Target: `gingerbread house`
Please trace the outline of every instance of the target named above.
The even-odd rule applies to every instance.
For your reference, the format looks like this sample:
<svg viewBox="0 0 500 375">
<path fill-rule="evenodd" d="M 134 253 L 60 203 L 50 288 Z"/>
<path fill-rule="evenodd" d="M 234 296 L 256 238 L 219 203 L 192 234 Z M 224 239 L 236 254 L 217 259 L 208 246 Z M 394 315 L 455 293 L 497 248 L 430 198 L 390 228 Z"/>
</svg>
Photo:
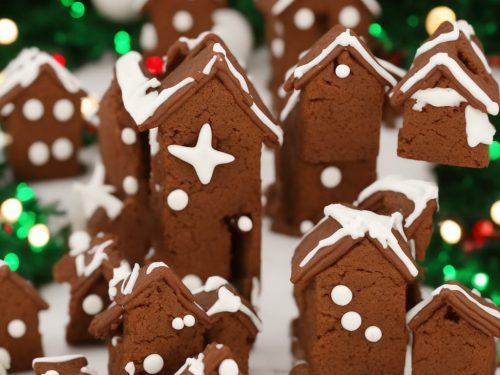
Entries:
<svg viewBox="0 0 500 375">
<path fill-rule="evenodd" d="M 248 372 L 240 369 L 237 361 L 233 356 L 230 348 L 221 344 L 212 343 L 206 346 L 204 351 L 196 356 L 187 359 L 185 363 L 174 375 L 198 375 L 202 374 L 213 375 L 217 374 L 222 375 L 239 375 L 248 374 Z"/>
<path fill-rule="evenodd" d="M 217 276 L 209 277 L 204 286 L 193 292 L 196 302 L 206 311 L 207 315 L 211 317 L 212 323 L 205 333 L 205 339 L 206 343 L 215 342 L 228 346 L 231 350 L 237 363 L 239 364 L 241 373 L 248 374 L 248 360 L 251 349 L 258 333 L 262 328 L 262 324 L 260 319 L 257 315 L 249 301 L 239 295 L 235 288 L 224 279 Z"/>
<path fill-rule="evenodd" d="M 121 88 L 124 105 L 140 131 L 156 129 L 157 153 L 151 157 L 151 208 L 159 228 L 159 236 L 153 245 L 159 258 L 167 260 L 181 277 L 194 275 L 202 280 L 215 274 L 227 278 L 249 299 L 254 279 L 259 279 L 260 267 L 261 218 L 260 156 L 263 142 L 275 148 L 282 137 L 281 128 L 277 126 L 241 67 L 221 40 L 212 35 L 213 40 L 195 51 L 161 80 L 144 73 L 142 56 L 132 52 L 120 58 L 116 66 L 116 75 Z"/>
<path fill-rule="evenodd" d="M 39 295 L 32 285 L 16 273 L 10 270 L 9 266 L 4 262 L 0 260 L 0 293 L 1 297 L 0 302 L 0 373 L 23 371 L 31 369 L 31 363 L 34 358 L 42 356 L 43 352 L 40 333 L 39 332 L 39 311 L 48 309 L 48 305 Z"/>
<path fill-rule="evenodd" d="M 464 21 L 453 23 L 445 22 L 438 29 L 418 50 L 413 66 L 390 94 L 392 105 L 404 105 L 404 124 L 399 133 L 398 153 L 401 157 L 457 166 L 479 168 L 486 167 L 489 163 L 489 145 L 493 140 L 495 129 L 489 120 L 488 115 L 498 115 L 500 99 L 498 85 L 493 78 L 481 45 L 475 36 L 473 28 Z"/>
<path fill-rule="evenodd" d="M 352 202 L 360 191 L 376 180 L 376 161 L 379 149 L 379 136 L 386 88 L 396 85 L 396 79 L 381 65 L 362 40 L 352 31 L 341 26 L 336 26 L 321 38 L 299 61 L 289 72 L 283 88 L 287 93 L 287 103 L 280 116 L 285 132 L 283 147 L 276 154 L 276 183 L 270 190 L 268 211 L 273 219 L 273 229 L 288 234 L 299 235 L 304 233 L 322 217 L 323 207 L 329 203 Z"/>
<path fill-rule="evenodd" d="M 302 355 L 313 374 L 403 374 L 407 344 L 406 315 L 406 292 L 408 283 L 412 283 L 419 272 L 405 239 L 402 216 L 399 212 L 387 217 L 368 211 L 363 211 L 339 204 L 325 207 L 325 216 L 316 227 L 303 238 L 292 259 L 292 281 L 294 285 L 294 294 L 299 310 L 295 333 L 298 337 Z"/>
<path fill-rule="evenodd" d="M 417 375 L 446 373 L 489 374 L 495 374 L 496 358 L 495 338 L 500 337 L 500 310 L 495 304 L 482 298 L 462 285 L 454 282 L 446 284 L 436 289 L 431 296 L 409 311 L 407 318 L 412 337 L 408 359 L 409 365 L 411 360 L 411 373 Z"/>
<path fill-rule="evenodd" d="M 211 321 L 202 308 L 196 304 L 193 296 L 174 272 L 164 263 L 156 262 L 142 268 L 136 264 L 128 277 L 123 281 L 116 284 L 110 291 L 115 299 L 108 309 L 96 316 L 90 327 L 90 331 L 94 336 L 107 339 L 110 358 L 108 371 L 113 374 L 128 373 L 172 374 L 183 364 L 186 358 L 202 351 L 204 346 L 204 331 Z"/>
<path fill-rule="evenodd" d="M 22 51 L 2 72 L 4 78 L 0 85 L 0 118 L 8 135 L 12 138 L 12 143 L 6 148 L 6 155 L 15 177 L 20 180 L 32 180 L 73 176 L 81 172 L 81 167 L 78 161 L 78 151 L 80 147 L 84 120 L 80 109 L 82 97 L 86 95 L 79 81 L 63 66 L 46 53 L 36 48 L 29 48 Z"/>
<path fill-rule="evenodd" d="M 95 338 L 87 331 L 94 316 L 107 308 L 110 303 L 108 292 L 108 282 L 112 276 L 114 268 L 120 267 L 122 260 L 116 238 L 109 235 L 102 235 L 91 239 L 86 232 L 74 232 L 69 240 L 71 248 L 69 254 L 65 256 L 54 266 L 53 273 L 55 280 L 61 283 L 66 282 L 70 284 L 71 290 L 71 295 L 69 307 L 69 315 L 70 319 L 66 331 L 66 338 L 69 344 L 75 345 L 95 341 Z"/>
<path fill-rule="evenodd" d="M 51 357 L 44 357 L 33 359 L 33 369 L 36 375 L 96 375 L 98 373 L 88 367 L 88 363 L 86 357 L 82 355 L 65 355 L 67 356 Z"/>
</svg>

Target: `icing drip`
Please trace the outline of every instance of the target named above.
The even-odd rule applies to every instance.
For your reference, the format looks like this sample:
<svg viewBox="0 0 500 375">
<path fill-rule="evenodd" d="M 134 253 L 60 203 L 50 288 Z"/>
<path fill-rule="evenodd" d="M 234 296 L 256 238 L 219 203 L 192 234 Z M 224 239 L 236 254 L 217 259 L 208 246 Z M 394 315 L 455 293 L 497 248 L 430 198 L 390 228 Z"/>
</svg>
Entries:
<svg viewBox="0 0 500 375">
<path fill-rule="evenodd" d="M 168 266 L 163 262 L 153 262 L 155 263 L 151 263 L 148 267 L 146 273 L 146 274 L 150 275 L 148 274 L 152 273 L 155 269 L 160 268 L 164 268 L 164 267 L 168 268 Z"/>
<path fill-rule="evenodd" d="M 465 110 L 466 128 L 467 139 L 469 147 L 475 147 L 481 144 L 489 145 L 493 142 L 493 138 L 496 133 L 496 129 L 491 123 L 487 114 L 471 106 L 467 106 Z"/>
<path fill-rule="evenodd" d="M 132 271 L 128 277 L 128 279 L 123 282 L 121 289 L 122 294 L 125 295 L 131 294 L 139 275 L 140 268 L 139 264 L 136 263 Z"/>
<path fill-rule="evenodd" d="M 95 246 L 87 252 L 78 254 L 75 258 L 75 263 L 77 275 L 87 277 L 94 273 L 101 265 L 103 261 L 109 259 L 105 251 L 109 246 L 113 244 L 113 240 L 108 240 Z M 85 266 L 85 257 L 89 254 L 93 256 L 89 263 Z"/>
<path fill-rule="evenodd" d="M 197 357 L 187 358 L 185 364 L 173 375 L 179 375 L 183 373 L 183 372 L 187 370 L 193 374 L 194 375 L 205 375 L 204 369 L 205 371 L 204 361 L 205 357 L 203 353 L 200 353 Z"/>
<path fill-rule="evenodd" d="M 421 112 L 426 105 L 430 105 L 436 107 L 459 107 L 461 103 L 468 101 L 455 90 L 450 88 L 443 88 L 435 87 L 437 88 L 432 88 L 420 90 L 416 91 L 412 96 L 412 99 L 416 100 L 413 110 Z"/>
<path fill-rule="evenodd" d="M 113 269 L 113 278 L 109 281 L 108 292 L 111 302 L 116 297 L 117 293 L 116 285 L 120 282 L 124 280 L 130 275 L 131 271 L 129 263 L 125 260 L 121 260 L 120 266 Z"/>
</svg>

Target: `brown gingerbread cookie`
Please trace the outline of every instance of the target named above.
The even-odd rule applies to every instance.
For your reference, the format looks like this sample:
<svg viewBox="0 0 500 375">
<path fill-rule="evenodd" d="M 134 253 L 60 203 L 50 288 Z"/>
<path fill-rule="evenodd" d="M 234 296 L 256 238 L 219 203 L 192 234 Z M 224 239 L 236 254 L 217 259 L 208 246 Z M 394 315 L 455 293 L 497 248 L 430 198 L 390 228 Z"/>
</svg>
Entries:
<svg viewBox="0 0 500 375">
<path fill-rule="evenodd" d="M 174 375 L 197 375 L 201 374 L 206 375 L 241 375 L 248 374 L 248 371 L 243 371 L 240 367 L 230 348 L 221 344 L 212 343 L 207 345 L 204 351 L 196 356 L 187 359 L 185 363 Z"/>
<path fill-rule="evenodd" d="M 98 373 L 88 367 L 87 359 L 82 355 L 65 355 L 67 356 L 53 357 L 48 357 L 36 358 L 33 362 L 33 369 L 36 375 L 95 375 Z"/>
</svg>

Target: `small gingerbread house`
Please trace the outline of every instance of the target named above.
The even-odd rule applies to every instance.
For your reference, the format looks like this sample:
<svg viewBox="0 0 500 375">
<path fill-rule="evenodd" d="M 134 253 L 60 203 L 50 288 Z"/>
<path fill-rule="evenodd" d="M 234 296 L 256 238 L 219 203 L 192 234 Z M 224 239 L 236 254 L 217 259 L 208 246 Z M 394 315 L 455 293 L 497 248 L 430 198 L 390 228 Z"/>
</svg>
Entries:
<svg viewBox="0 0 500 375">
<path fill-rule="evenodd" d="M 86 357 L 82 355 L 65 355 L 67 356 L 51 357 L 44 357 L 33 359 L 33 369 L 36 375 L 96 375 L 98 373 L 88 367 L 88 363 Z"/>
<path fill-rule="evenodd" d="M 452 282 L 444 285 L 436 289 L 429 298 L 425 300 L 408 312 L 407 321 L 413 337 L 412 342 L 409 348 L 412 374 L 417 375 L 438 374 L 443 373 L 494 374 L 496 366 L 496 357 L 495 338 L 500 337 L 500 310 L 495 304 L 482 298 L 459 283 Z"/>
<path fill-rule="evenodd" d="M 407 342 L 406 319 L 406 292 L 408 284 L 414 281 L 418 271 L 404 236 L 402 215 L 398 213 L 388 216 L 379 215 L 369 211 L 363 211 L 339 204 L 325 207 L 325 217 L 303 239 L 292 258 L 292 278 L 295 298 L 299 308 L 299 317 L 296 324 L 296 332 L 305 360 L 313 374 L 353 373 L 360 374 L 382 373 L 387 374 L 403 374 Z"/>
<path fill-rule="evenodd" d="M 276 184 L 270 190 L 268 211 L 273 219 L 273 229 L 289 234 L 299 235 L 304 233 L 322 217 L 322 209 L 326 204 L 338 202 L 352 202 L 360 191 L 376 179 L 376 161 L 379 149 L 379 136 L 386 88 L 396 84 L 396 80 L 379 62 L 360 38 L 350 30 L 338 25 L 326 34 L 301 58 L 296 66 L 290 70 L 283 89 L 288 93 L 287 102 L 280 116 L 285 132 L 283 147 L 278 151 L 276 158 Z"/>
<path fill-rule="evenodd" d="M 63 257 L 54 267 L 53 272 L 55 280 L 61 283 L 66 282 L 71 285 L 71 295 L 69 307 L 69 314 L 70 320 L 66 330 L 66 338 L 69 344 L 75 345 L 95 341 L 95 338 L 87 331 L 94 316 L 107 308 L 110 303 L 108 292 L 108 281 L 112 277 L 113 269 L 119 267 L 122 261 L 116 238 L 109 235 L 103 235 L 95 237 L 91 240 L 86 232 L 76 232 L 71 235 L 70 246 L 73 245 L 69 254 Z M 77 239 L 79 243 L 75 245 Z"/>
<path fill-rule="evenodd" d="M 248 374 L 248 371 L 241 370 L 230 348 L 221 344 L 212 343 L 207 345 L 204 351 L 196 356 L 187 359 L 185 363 L 174 375 L 198 375 L 205 374 L 210 375 L 214 374 L 225 375 L 239 375 Z"/>
<path fill-rule="evenodd" d="M 96 316 L 91 325 L 90 331 L 94 336 L 107 339 L 110 358 L 109 365 L 109 374 L 128 373 L 172 374 L 183 364 L 186 358 L 202 351 L 204 344 L 204 332 L 211 320 L 196 303 L 194 297 L 177 276 L 165 263 L 156 262 L 142 268 L 136 264 L 128 277 L 123 281 L 114 286 L 110 293 L 115 296 L 113 303 L 108 309 Z"/>
<path fill-rule="evenodd" d="M 196 302 L 206 311 L 207 315 L 211 317 L 212 323 L 205 333 L 205 339 L 206 343 L 217 342 L 230 347 L 235 359 L 239 365 L 242 373 L 247 374 L 249 355 L 254 342 L 258 333 L 262 327 L 262 323 L 250 303 L 245 298 L 240 296 L 234 287 L 221 277 L 214 276 L 207 279 L 203 287 L 193 292 Z"/>
<path fill-rule="evenodd" d="M 20 180 L 32 180 L 73 176 L 82 171 L 78 159 L 78 151 L 80 147 L 84 120 L 80 109 L 82 97 L 86 95 L 80 82 L 63 66 L 52 57 L 36 48 L 29 48 L 22 51 L 2 72 L 3 80 L 0 84 L 0 119 L 3 123 L 7 134 L 12 138 L 12 143 L 7 147 L 6 155 L 15 177 Z"/>
<path fill-rule="evenodd" d="M 203 280 L 215 273 L 229 280 L 249 299 L 254 279 L 260 276 L 261 205 L 260 161 L 262 145 L 277 146 L 282 137 L 281 128 L 277 126 L 241 67 L 221 40 L 212 34 L 213 40 L 196 49 L 162 80 L 144 73 L 142 56 L 134 52 L 119 58 L 116 67 L 116 75 L 121 88 L 124 105 L 141 132 L 156 128 L 157 153 L 151 159 L 152 210 L 159 229 L 160 238 L 155 239 L 154 247 L 159 257 L 168 261 L 181 277 L 191 273 Z"/>
<path fill-rule="evenodd" d="M 392 105 L 404 105 L 404 124 L 399 133 L 398 155 L 407 158 L 464 167 L 483 168 L 489 165 L 489 145 L 493 140 L 495 129 L 489 120 L 488 115 L 497 115 L 499 111 L 500 96 L 498 85 L 493 78 L 481 45 L 475 36 L 473 28 L 464 21 L 453 23 L 445 22 L 438 29 L 418 50 L 413 66 L 390 94 Z"/>
<path fill-rule="evenodd" d="M 48 305 L 39 295 L 32 285 L 16 273 L 10 270 L 9 266 L 4 262 L 0 260 L 0 293 L 1 297 L 0 302 L 0 372 L 15 372 L 31 369 L 32 360 L 43 355 L 43 351 L 39 329 L 39 311 L 48 309 Z"/>
</svg>

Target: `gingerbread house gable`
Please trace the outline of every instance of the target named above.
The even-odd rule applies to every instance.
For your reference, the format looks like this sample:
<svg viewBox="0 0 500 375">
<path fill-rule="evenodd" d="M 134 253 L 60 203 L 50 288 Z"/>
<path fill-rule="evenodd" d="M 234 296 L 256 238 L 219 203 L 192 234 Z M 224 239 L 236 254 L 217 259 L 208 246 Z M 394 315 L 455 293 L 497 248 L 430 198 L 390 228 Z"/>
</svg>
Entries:
<svg viewBox="0 0 500 375">
<path fill-rule="evenodd" d="M 196 38 L 180 37 L 168 50 L 166 56 L 166 71 L 171 72 L 183 62 L 186 58 L 194 56 L 202 49 L 214 43 L 219 43 L 223 44 L 223 40 L 215 34 L 207 31 L 200 34 Z"/>
<path fill-rule="evenodd" d="M 57 374 L 64 375 L 74 374 L 89 375 L 95 375 L 98 373 L 87 367 L 88 363 L 86 357 L 82 355 L 64 355 L 66 356 L 50 357 L 42 357 L 34 359 L 32 364 L 35 375 L 47 375 L 45 374 L 53 375 Z"/>
<path fill-rule="evenodd" d="M 369 211 L 363 211 L 339 204 L 334 204 L 324 208 L 325 216 L 304 238 L 295 253 L 292 262 L 292 274 L 291 281 L 295 284 L 306 282 L 327 268 L 333 266 L 345 255 L 355 248 L 360 241 L 368 240 L 373 245 L 374 251 L 378 251 L 390 262 L 406 281 L 410 282 L 415 279 L 418 274 L 418 270 L 414 260 L 411 256 L 403 230 L 402 217 L 401 213 L 395 213 L 391 216 L 379 215 Z"/>
<path fill-rule="evenodd" d="M 185 363 L 174 375 L 191 375 L 210 374 L 215 373 L 223 375 L 225 374 L 238 375 L 242 374 L 237 363 L 233 358 L 230 348 L 221 344 L 212 343 L 207 346 L 203 352 L 194 357 L 188 358 Z"/>
<path fill-rule="evenodd" d="M 407 313 L 407 323 L 412 330 L 416 331 L 420 325 L 432 317 L 434 313 L 445 304 L 451 307 L 460 317 L 464 319 L 471 325 L 488 336 L 500 337 L 500 310 L 495 304 L 484 299 L 470 291 L 458 283 L 454 282 L 445 284 L 433 291 L 431 296 L 417 305 Z"/>
</svg>

